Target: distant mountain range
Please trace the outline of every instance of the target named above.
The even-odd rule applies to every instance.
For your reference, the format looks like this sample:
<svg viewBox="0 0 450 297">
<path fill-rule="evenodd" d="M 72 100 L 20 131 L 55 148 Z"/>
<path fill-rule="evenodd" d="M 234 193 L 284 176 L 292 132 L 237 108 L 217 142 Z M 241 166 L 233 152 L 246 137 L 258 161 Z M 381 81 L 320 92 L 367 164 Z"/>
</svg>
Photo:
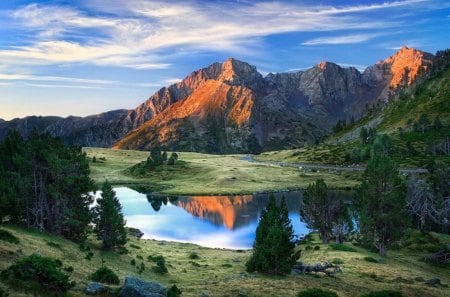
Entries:
<svg viewBox="0 0 450 297">
<path fill-rule="evenodd" d="M 416 49 L 404 47 L 392 56 L 369 67 L 362 73 L 355 68 L 343 68 L 334 63 L 323 62 L 305 71 L 271 74 L 264 77 L 252 65 L 233 59 L 220 63 L 216 63 L 192 73 L 180 82 L 161 89 L 134 110 L 117 110 L 86 117 L 29 117 L 7 121 L 0 120 L 0 139 L 10 130 L 14 128 L 26 137 L 34 128 L 60 137 L 66 143 L 84 146 L 111 147 L 119 149 L 131 149 L 146 150 L 158 144 L 166 146 L 170 149 L 208 152 L 213 153 L 252 152 L 262 149 L 278 149 L 304 146 L 315 142 L 327 135 L 338 120 L 357 119 L 369 108 L 382 102 L 387 102 L 404 90 L 425 78 L 433 63 L 434 56 Z"/>
</svg>

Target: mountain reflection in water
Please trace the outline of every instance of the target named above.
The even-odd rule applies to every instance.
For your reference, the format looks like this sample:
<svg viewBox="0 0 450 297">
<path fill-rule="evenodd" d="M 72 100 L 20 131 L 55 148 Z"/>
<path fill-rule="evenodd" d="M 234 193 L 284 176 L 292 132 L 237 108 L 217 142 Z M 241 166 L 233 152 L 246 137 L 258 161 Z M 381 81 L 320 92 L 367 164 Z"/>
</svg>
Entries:
<svg viewBox="0 0 450 297">
<path fill-rule="evenodd" d="M 193 243 L 208 247 L 242 249 L 251 248 L 254 238 L 260 212 L 267 205 L 269 194 L 242 195 L 232 196 L 178 196 L 172 197 L 140 193 L 129 188 L 117 187 L 115 190 L 123 208 L 123 212 L 128 226 L 138 228 L 145 233 L 144 238 Z M 277 200 L 281 200 L 282 195 L 285 196 L 294 230 L 297 235 L 305 234 L 309 231 L 300 220 L 299 210 L 302 193 L 298 192 L 275 193 Z"/>
</svg>

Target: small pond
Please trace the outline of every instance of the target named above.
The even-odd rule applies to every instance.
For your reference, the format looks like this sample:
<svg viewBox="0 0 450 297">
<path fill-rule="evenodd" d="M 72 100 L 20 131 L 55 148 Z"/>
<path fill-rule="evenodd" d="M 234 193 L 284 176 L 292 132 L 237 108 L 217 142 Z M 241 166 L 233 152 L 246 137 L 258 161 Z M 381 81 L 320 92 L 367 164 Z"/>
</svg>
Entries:
<svg viewBox="0 0 450 297">
<path fill-rule="evenodd" d="M 142 238 L 192 243 L 207 247 L 237 249 L 246 249 L 251 248 L 255 237 L 255 232 L 261 210 L 267 205 L 269 194 L 263 194 L 226 196 L 165 196 L 140 193 L 132 189 L 124 187 L 115 187 L 115 191 L 122 205 L 124 215 L 128 226 L 140 229 L 146 235 Z M 274 194 L 279 201 L 284 194 L 288 205 L 289 215 L 296 235 L 303 235 L 309 231 L 300 220 L 299 210 L 302 192 L 297 191 Z M 351 196 L 351 192 L 338 191 L 339 195 Z"/>
</svg>

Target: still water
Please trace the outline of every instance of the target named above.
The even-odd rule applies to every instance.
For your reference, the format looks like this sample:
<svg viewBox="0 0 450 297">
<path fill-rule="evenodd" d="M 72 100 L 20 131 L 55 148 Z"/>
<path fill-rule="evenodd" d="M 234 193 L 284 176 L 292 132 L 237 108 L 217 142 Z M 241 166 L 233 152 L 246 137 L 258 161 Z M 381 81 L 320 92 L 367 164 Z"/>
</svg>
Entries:
<svg viewBox="0 0 450 297">
<path fill-rule="evenodd" d="M 150 239 L 173 241 L 193 243 L 207 247 L 237 249 L 246 249 L 251 248 L 255 237 L 255 232 L 261 210 L 265 207 L 268 201 L 268 194 L 243 195 L 239 196 L 179 196 L 171 197 L 140 193 L 132 189 L 124 187 L 118 187 L 114 189 L 122 205 L 122 210 L 127 222 L 127 226 L 140 229 L 145 234 L 143 238 Z M 284 194 L 288 205 L 290 218 L 296 235 L 303 235 L 309 231 L 300 220 L 299 209 L 302 192 L 289 192 L 275 195 L 278 201 Z"/>
</svg>

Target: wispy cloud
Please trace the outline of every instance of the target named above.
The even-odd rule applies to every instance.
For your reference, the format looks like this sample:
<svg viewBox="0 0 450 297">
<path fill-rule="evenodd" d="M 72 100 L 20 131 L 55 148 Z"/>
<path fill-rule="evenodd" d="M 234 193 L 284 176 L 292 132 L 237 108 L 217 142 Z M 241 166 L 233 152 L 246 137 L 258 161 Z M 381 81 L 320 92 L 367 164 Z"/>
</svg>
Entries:
<svg viewBox="0 0 450 297">
<path fill-rule="evenodd" d="M 255 43 L 259 42 L 258 38 L 280 33 L 297 32 L 337 31 L 342 29 L 351 30 L 390 28 L 401 25 L 401 21 L 390 18 L 363 18 L 362 14 L 369 11 L 405 8 L 417 6 L 430 1 L 422 0 L 390 1 L 379 4 L 347 6 L 315 6 L 284 2 L 254 2 L 234 3 L 212 2 L 208 4 L 197 2 L 176 2 L 123 0 L 99 1 L 93 0 L 86 3 L 86 7 L 94 11 L 90 13 L 75 7 L 31 4 L 12 12 L 12 21 L 16 22 L 22 33 L 33 36 L 27 44 L 0 49 L 0 63 L 8 65 L 39 65 L 85 63 L 100 65 L 128 67 L 138 69 L 163 69 L 170 66 L 160 52 L 165 49 L 176 51 L 180 48 L 235 52 L 241 53 L 249 50 Z M 305 42 L 304 45 L 354 43 L 367 41 L 373 36 L 361 34 L 350 34 L 346 36 L 313 39 Z"/>
<path fill-rule="evenodd" d="M 85 89 L 100 89 L 103 87 L 95 86 L 78 85 L 74 85 L 56 84 L 43 84 L 31 83 L 27 83 L 26 85 L 31 87 L 48 88 L 66 88 Z"/>
<path fill-rule="evenodd" d="M 325 37 L 315 38 L 302 43 L 302 45 L 312 46 L 315 45 L 334 44 L 332 45 L 345 44 L 352 44 L 365 42 L 379 36 L 379 34 L 355 34 L 351 35 L 347 35 L 337 36 Z"/>
</svg>

